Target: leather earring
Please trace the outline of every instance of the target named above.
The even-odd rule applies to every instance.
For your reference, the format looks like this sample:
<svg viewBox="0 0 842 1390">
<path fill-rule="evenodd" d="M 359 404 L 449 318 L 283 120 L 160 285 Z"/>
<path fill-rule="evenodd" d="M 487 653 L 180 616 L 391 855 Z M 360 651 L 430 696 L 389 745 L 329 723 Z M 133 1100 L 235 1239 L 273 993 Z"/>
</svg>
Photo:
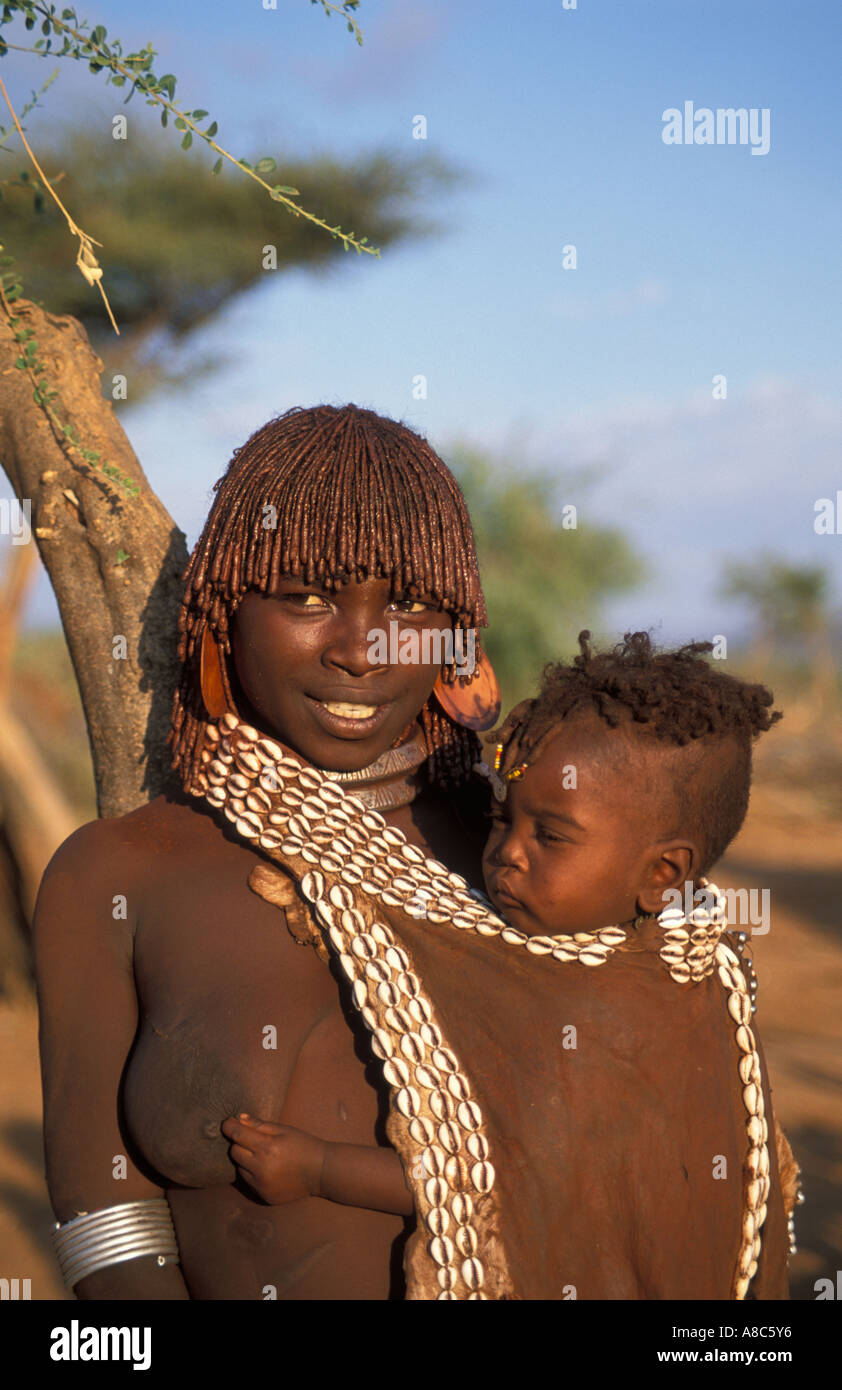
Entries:
<svg viewBox="0 0 842 1390">
<path fill-rule="evenodd" d="M 229 707 L 225 692 L 225 685 L 222 666 L 222 656 L 210 627 L 206 625 L 202 641 L 200 659 L 200 683 L 202 698 L 209 715 L 213 718 L 218 718 L 227 711 Z"/>
<path fill-rule="evenodd" d="M 486 654 L 480 649 L 476 655 L 476 673 L 470 683 L 462 684 L 458 679 L 452 684 L 446 684 L 439 675 L 432 690 L 441 707 L 455 722 L 476 732 L 480 732 L 491 728 L 498 720 L 501 707 L 501 694 L 496 675 Z"/>
</svg>

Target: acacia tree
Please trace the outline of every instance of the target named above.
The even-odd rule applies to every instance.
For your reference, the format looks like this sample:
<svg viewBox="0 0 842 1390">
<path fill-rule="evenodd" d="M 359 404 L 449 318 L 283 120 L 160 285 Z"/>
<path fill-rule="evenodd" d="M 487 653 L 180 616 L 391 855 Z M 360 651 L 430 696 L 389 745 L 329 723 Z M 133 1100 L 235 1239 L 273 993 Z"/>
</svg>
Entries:
<svg viewBox="0 0 842 1390">
<path fill-rule="evenodd" d="M 109 124 L 99 133 L 76 131 L 37 151 L 38 160 L 81 226 L 94 225 L 107 250 L 108 298 L 121 332 L 114 334 L 104 302 L 79 273 L 69 273 L 72 257 L 65 219 L 56 204 L 43 194 L 31 165 L 0 180 L 0 209 L 5 247 L 25 267 L 26 297 L 80 321 L 103 364 L 103 384 L 120 412 L 122 398 L 133 406 L 150 393 L 176 389 L 219 364 L 202 353 L 204 330 L 234 298 L 266 289 L 292 267 L 314 275 L 370 267 L 360 260 L 351 268 L 336 242 L 299 217 L 283 216 L 260 187 L 230 171 L 216 177 L 200 148 L 188 154 L 172 148 L 169 132 L 153 129 L 138 139 L 135 125 L 121 128 L 115 141 Z M 413 150 L 408 156 L 381 150 L 345 161 L 325 155 L 305 159 L 283 158 L 284 173 L 331 225 L 366 226 L 381 249 L 440 230 L 429 212 L 457 175 L 442 159 Z M 114 387 L 114 375 L 126 378 Z"/>
</svg>

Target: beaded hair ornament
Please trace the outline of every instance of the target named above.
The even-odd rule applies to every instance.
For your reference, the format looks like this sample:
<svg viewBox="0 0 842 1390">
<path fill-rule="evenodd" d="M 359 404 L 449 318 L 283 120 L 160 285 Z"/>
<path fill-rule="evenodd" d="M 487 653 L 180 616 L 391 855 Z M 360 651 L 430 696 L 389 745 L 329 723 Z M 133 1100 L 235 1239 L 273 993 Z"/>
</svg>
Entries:
<svg viewBox="0 0 842 1390">
<path fill-rule="evenodd" d="M 499 771 L 503 758 L 504 744 L 500 742 L 496 744 L 493 768 L 485 762 L 475 763 L 472 768 L 480 775 L 487 778 L 490 782 L 495 798 L 502 803 L 506 798 L 508 790 L 507 782 L 521 779 L 529 764 L 524 762 L 511 769 L 501 776 Z"/>
</svg>

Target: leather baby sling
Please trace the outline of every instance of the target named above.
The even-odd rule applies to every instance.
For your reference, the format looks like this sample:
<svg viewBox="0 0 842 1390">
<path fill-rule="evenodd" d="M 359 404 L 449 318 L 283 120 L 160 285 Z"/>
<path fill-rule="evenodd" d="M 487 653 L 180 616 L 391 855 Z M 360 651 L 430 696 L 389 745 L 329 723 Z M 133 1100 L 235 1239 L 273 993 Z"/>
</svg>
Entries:
<svg viewBox="0 0 842 1390">
<path fill-rule="evenodd" d="M 200 770 L 186 790 L 224 812 L 237 834 L 275 863 L 255 867 L 249 886 L 276 906 L 307 908 L 307 930 L 323 959 L 334 956 L 370 1036 L 390 1097 L 386 1133 L 402 1163 L 417 1215 L 404 1255 L 407 1300 L 744 1298 L 752 1285 L 756 1297 L 786 1297 L 786 1225 L 762 1054 L 752 1030 L 749 992 L 739 956 L 725 941 L 723 913 L 669 911 L 638 933 L 612 927 L 592 933 L 528 938 L 497 916 L 488 900 L 322 772 L 228 713 L 205 727 Z"/>
</svg>

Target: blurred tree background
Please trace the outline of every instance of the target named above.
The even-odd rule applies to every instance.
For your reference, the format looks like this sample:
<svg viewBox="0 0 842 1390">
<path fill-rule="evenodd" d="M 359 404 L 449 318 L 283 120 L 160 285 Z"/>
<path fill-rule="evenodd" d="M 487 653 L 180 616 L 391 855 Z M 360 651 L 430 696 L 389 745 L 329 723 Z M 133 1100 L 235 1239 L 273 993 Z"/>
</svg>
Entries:
<svg viewBox="0 0 842 1390">
<path fill-rule="evenodd" d="M 587 477 L 575 474 L 558 461 L 544 471 L 525 465 L 523 458 L 491 457 L 461 445 L 444 454 L 464 490 L 475 531 L 490 628 L 482 639 L 500 681 L 504 713 L 518 701 L 534 693 L 545 661 L 567 658 L 578 649 L 575 641 L 581 628 L 599 628 L 605 599 L 632 587 L 643 578 L 643 566 L 620 531 L 582 520 L 580 505 L 574 515 L 568 511 L 571 494 L 580 500 L 587 490 Z"/>
<path fill-rule="evenodd" d="M 747 655 L 748 662 L 761 679 L 774 661 L 779 666 L 788 664 L 803 673 L 804 709 L 809 716 L 819 718 L 831 712 L 838 697 L 837 673 L 833 647 L 829 578 L 827 572 L 817 566 L 796 566 L 766 555 L 750 564 L 735 564 L 726 576 L 722 591 L 725 598 L 747 601 L 753 615 L 755 637 Z"/>
</svg>

